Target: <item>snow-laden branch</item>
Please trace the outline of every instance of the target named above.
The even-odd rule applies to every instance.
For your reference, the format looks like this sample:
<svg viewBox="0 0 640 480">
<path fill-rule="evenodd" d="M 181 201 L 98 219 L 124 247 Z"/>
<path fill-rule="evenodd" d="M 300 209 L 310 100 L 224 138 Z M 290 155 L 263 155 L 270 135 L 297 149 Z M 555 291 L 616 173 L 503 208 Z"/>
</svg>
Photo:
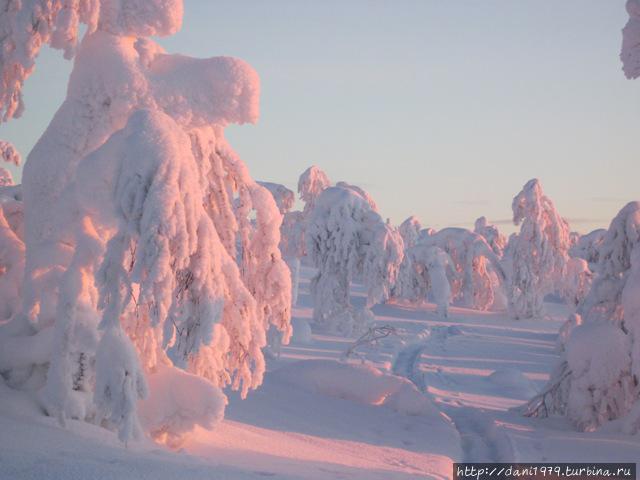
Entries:
<svg viewBox="0 0 640 480">
<path fill-rule="evenodd" d="M 620 56 L 623 66 L 623 71 L 626 77 L 630 79 L 634 79 L 640 77 L 640 1 L 636 0 L 627 0 L 626 7 L 629 16 L 629 20 L 622 30 L 622 44 Z"/>
</svg>

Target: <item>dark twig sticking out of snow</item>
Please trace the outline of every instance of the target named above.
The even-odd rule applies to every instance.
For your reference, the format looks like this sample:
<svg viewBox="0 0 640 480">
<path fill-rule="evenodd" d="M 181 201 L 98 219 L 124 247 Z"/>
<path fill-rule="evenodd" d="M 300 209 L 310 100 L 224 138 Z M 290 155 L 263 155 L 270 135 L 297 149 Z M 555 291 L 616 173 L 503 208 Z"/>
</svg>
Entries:
<svg viewBox="0 0 640 480">
<path fill-rule="evenodd" d="M 557 381 L 550 385 L 529 401 L 525 408 L 523 415 L 527 417 L 547 418 L 549 414 L 548 400 L 552 401 L 565 379 L 567 379 L 572 373 L 567 362 L 564 362 L 561 367 L 561 374 L 557 377 Z"/>
<path fill-rule="evenodd" d="M 343 353 L 342 358 L 345 359 L 350 358 L 360 346 L 367 345 L 372 345 L 377 346 L 378 342 L 384 338 L 394 335 L 399 335 L 395 327 L 388 325 L 384 325 L 379 327 L 371 327 L 362 335 Z"/>
</svg>

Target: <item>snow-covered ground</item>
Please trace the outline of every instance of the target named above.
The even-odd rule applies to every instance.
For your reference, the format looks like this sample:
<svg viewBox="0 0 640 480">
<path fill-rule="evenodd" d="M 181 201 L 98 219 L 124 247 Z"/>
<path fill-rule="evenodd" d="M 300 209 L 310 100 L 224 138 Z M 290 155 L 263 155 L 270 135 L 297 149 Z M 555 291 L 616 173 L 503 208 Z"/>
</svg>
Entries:
<svg viewBox="0 0 640 480">
<path fill-rule="evenodd" d="M 309 343 L 299 341 L 283 348 L 279 359 L 270 359 L 264 384 L 244 401 L 231 393 L 224 421 L 213 431 L 197 430 L 177 452 L 151 443 L 130 443 L 126 448 L 107 430 L 71 420 L 63 430 L 54 420 L 40 414 L 37 406 L 21 394 L 0 385 L 0 479 L 11 479 L 205 479 L 286 478 L 297 479 L 357 478 L 366 479 L 450 478 L 453 461 L 637 461 L 640 457 L 640 437 L 576 432 L 563 418 L 533 419 L 522 417 L 517 409 L 544 384 L 557 357 L 555 346 L 557 332 L 567 313 L 559 305 L 549 305 L 552 316 L 538 321 L 513 321 L 502 315 L 451 307 L 449 319 L 439 319 L 432 304 L 417 308 L 404 305 L 385 305 L 374 308 L 378 325 L 394 326 L 396 333 L 382 340 L 376 347 L 358 347 L 346 363 L 338 363 L 354 340 L 316 333 Z M 304 268 L 298 305 L 294 310 L 294 328 L 298 329 L 312 314 L 308 289 L 309 270 Z M 365 291 L 355 284 L 352 301 L 357 305 L 364 302 Z"/>
</svg>

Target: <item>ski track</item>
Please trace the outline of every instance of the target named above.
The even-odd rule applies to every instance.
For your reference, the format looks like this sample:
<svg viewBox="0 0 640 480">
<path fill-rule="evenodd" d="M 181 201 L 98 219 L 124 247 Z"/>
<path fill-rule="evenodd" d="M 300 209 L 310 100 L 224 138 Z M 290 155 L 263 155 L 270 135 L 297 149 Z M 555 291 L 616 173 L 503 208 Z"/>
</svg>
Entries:
<svg viewBox="0 0 640 480">
<path fill-rule="evenodd" d="M 438 398 L 434 399 L 441 409 L 450 417 L 459 433 L 461 438 L 463 453 L 463 462 L 479 462 L 483 463 L 515 461 L 512 443 L 507 434 L 498 430 L 495 420 L 490 412 L 484 409 L 460 405 L 456 406 L 442 402 Z M 435 326 L 421 335 L 427 337 L 421 341 L 411 343 L 400 350 L 397 355 L 393 364 L 392 370 L 394 374 L 405 377 L 415 384 L 418 389 L 426 394 L 426 376 L 420 369 L 421 358 L 422 352 L 434 350 L 443 355 L 447 354 L 446 343 L 448 338 L 453 335 L 458 335 L 463 332 L 457 327 L 448 326 Z M 447 377 L 442 376 L 445 382 L 452 383 Z"/>
</svg>

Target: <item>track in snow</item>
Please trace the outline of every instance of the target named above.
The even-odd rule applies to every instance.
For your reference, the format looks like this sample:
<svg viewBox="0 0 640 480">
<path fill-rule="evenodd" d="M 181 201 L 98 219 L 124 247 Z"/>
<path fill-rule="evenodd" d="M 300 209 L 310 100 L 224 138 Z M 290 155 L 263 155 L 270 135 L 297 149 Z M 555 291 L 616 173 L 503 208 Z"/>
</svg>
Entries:
<svg viewBox="0 0 640 480">
<path fill-rule="evenodd" d="M 445 405 L 441 403 L 441 408 L 452 420 L 461 437 L 464 456 L 463 462 L 497 462 L 513 460 L 513 448 L 507 435 L 497 429 L 495 421 L 490 413 L 482 409 L 465 406 L 459 406 Z M 424 333 L 424 340 L 412 343 L 408 345 L 398 352 L 392 368 L 394 374 L 409 379 L 422 392 L 426 392 L 427 385 L 424 373 L 419 368 L 421 355 L 425 350 L 436 349 L 444 353 L 447 338 L 453 335 L 458 335 L 462 333 L 458 327 L 437 326 Z"/>
</svg>

